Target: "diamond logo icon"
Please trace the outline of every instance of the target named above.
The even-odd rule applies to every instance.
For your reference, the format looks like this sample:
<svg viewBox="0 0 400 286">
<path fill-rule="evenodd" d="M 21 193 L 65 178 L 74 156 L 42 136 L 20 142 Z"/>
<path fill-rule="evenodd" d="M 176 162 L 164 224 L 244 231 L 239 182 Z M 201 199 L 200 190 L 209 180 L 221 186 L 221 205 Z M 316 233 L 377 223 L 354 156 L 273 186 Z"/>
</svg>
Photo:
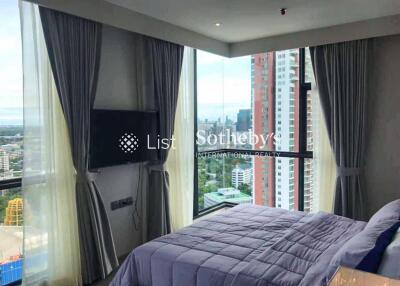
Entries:
<svg viewBox="0 0 400 286">
<path fill-rule="evenodd" d="M 131 154 L 138 149 L 139 145 L 139 141 L 137 137 L 132 133 L 126 133 L 120 137 L 119 142 L 119 146 L 124 153 L 131 153 Z"/>
</svg>

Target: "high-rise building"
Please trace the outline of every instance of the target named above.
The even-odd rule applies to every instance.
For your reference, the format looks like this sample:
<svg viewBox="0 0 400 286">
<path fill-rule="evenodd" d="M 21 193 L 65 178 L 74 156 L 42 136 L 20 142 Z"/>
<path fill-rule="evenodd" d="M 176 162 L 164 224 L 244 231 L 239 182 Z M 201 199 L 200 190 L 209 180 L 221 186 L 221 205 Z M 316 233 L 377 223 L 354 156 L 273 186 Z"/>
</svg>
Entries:
<svg viewBox="0 0 400 286">
<path fill-rule="evenodd" d="M 252 56 L 251 63 L 251 80 L 252 94 L 251 99 L 253 118 L 253 133 L 257 135 L 271 134 L 275 132 L 275 111 L 275 81 L 274 77 L 275 73 L 275 53 L 264 53 Z M 253 185 L 254 203 L 262 205 L 275 206 L 275 161 L 273 160 L 256 156 L 254 159 Z M 259 149 L 274 150 L 273 142 L 268 141 L 266 146 L 262 146 L 261 142 L 255 143 L 254 149 Z"/>
<path fill-rule="evenodd" d="M 250 167 L 246 166 L 237 166 L 232 170 L 231 174 L 232 180 L 232 186 L 236 188 L 243 184 L 250 184 L 251 182 L 251 178 L 252 170 Z"/>
<path fill-rule="evenodd" d="M 289 50 L 253 55 L 251 61 L 253 128 L 255 134 L 266 136 L 278 136 L 279 142 L 271 140 L 261 149 L 268 150 L 297 152 L 299 147 L 298 137 L 299 127 L 299 49 Z M 254 157 L 254 185 L 255 203 L 260 204 L 279 207 L 291 210 L 298 209 L 299 188 L 297 183 L 299 176 L 299 167 L 295 158 L 286 158 Z M 262 143 L 258 142 L 253 148 L 259 150 Z M 305 197 L 309 196 L 310 190 L 305 189 Z M 312 169 L 307 169 L 311 173 Z"/>
<path fill-rule="evenodd" d="M 0 150 L 0 176 L 2 172 L 3 173 L 7 173 L 10 169 L 9 160 L 9 156 L 7 152 L 5 150 L 1 149 Z"/>
<path fill-rule="evenodd" d="M 236 131 L 239 132 L 247 132 L 252 128 L 251 121 L 251 109 L 240 109 L 237 115 Z"/>
</svg>

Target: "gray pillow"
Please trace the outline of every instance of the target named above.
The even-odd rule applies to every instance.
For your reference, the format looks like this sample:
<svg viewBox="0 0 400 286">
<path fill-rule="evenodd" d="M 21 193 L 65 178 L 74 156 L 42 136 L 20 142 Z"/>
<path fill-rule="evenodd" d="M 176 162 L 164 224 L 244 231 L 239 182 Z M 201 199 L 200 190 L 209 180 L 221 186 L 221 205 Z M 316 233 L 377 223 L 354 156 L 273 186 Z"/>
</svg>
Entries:
<svg viewBox="0 0 400 286">
<path fill-rule="evenodd" d="M 400 199 L 392 201 L 384 206 L 372 216 L 368 223 L 366 227 L 372 226 L 382 220 L 395 219 L 400 219 Z"/>
<path fill-rule="evenodd" d="M 394 238 L 385 251 L 380 265 L 378 271 L 379 274 L 385 276 L 397 279 L 400 279 L 400 262 L 399 264 L 400 256 L 400 228 L 399 228 Z"/>
<path fill-rule="evenodd" d="M 389 244 L 390 244 L 400 225 L 400 220 L 393 218 L 389 219 L 379 220 L 379 223 L 368 225 L 360 232 L 354 236 L 342 246 L 332 259 L 330 263 L 330 267 L 329 271 L 335 271 L 340 265 L 372 273 L 377 273 L 385 250 Z"/>
</svg>

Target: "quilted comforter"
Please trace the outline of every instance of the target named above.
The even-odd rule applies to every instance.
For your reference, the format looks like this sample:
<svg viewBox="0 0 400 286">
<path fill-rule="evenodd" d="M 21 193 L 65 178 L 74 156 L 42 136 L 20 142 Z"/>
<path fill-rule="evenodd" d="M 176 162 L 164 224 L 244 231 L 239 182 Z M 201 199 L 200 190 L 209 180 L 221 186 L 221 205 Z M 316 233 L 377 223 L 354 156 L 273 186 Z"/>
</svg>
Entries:
<svg viewBox="0 0 400 286">
<path fill-rule="evenodd" d="M 281 209 L 250 205 L 239 205 L 223 213 L 200 221 L 175 233 L 158 238 L 135 249 L 127 258 L 119 270 L 111 285 L 135 286 L 139 285 L 154 286 L 210 286 L 269 285 L 273 286 L 316 285 L 326 285 L 332 274 L 328 266 L 333 256 L 346 241 L 364 228 L 365 223 L 326 213 L 309 214 L 302 212 L 292 212 Z"/>
</svg>

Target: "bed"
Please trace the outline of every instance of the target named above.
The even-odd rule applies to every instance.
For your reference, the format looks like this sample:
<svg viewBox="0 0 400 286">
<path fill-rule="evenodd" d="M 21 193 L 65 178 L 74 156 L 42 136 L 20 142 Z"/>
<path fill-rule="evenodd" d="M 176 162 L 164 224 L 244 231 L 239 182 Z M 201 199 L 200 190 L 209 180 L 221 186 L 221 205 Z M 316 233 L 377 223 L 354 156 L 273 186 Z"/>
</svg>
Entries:
<svg viewBox="0 0 400 286">
<path fill-rule="evenodd" d="M 135 286 L 139 285 L 168 286 L 210 286 L 269 285 L 273 286 L 310 285 L 326 285 L 338 266 L 344 264 L 344 258 L 350 261 L 353 267 L 357 266 L 365 255 L 375 246 L 373 239 L 380 234 L 371 226 L 368 234 L 364 234 L 368 223 L 321 212 L 312 214 L 254 205 L 239 205 L 222 213 L 202 220 L 177 232 L 155 239 L 135 249 L 127 258 L 112 281 L 111 285 Z M 393 214 L 387 224 L 391 226 L 400 217 Z M 353 244 L 364 240 L 359 251 Z M 382 226 L 381 221 L 377 219 L 376 226 Z M 394 208 L 400 209 L 400 200 Z M 362 251 L 364 256 L 357 257 Z M 350 248 L 346 247 L 350 243 Z"/>
</svg>

